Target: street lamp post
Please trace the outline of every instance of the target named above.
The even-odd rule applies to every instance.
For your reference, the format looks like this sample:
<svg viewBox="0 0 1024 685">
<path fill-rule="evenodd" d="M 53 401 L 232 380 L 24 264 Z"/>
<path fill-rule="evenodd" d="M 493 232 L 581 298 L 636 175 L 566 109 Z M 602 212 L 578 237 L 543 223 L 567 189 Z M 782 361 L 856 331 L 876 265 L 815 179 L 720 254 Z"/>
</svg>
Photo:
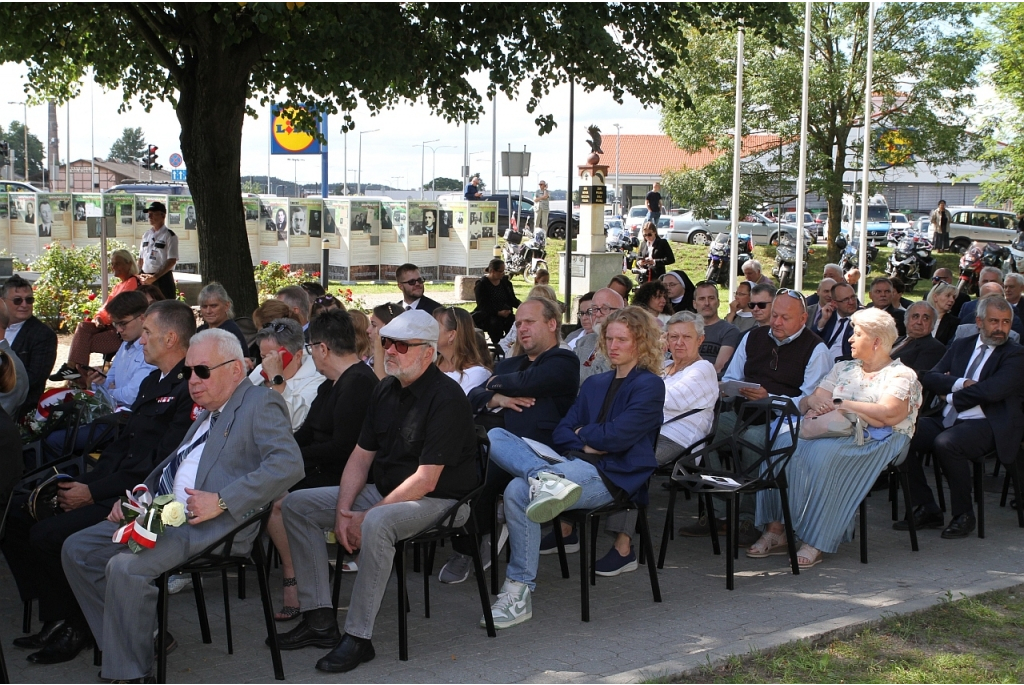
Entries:
<svg viewBox="0 0 1024 685">
<path fill-rule="evenodd" d="M 24 155 L 24 180 L 27 184 L 29 182 L 28 149 L 28 138 L 27 115 L 27 100 L 25 101 L 9 101 L 8 104 L 19 105 L 23 105 L 24 109 L 23 125 L 24 147 L 23 153 Z M 13 179 L 13 164 L 12 166 L 12 181 Z"/>
<path fill-rule="evenodd" d="M 301 197 L 298 190 L 297 181 L 297 164 L 307 160 L 300 158 L 286 158 L 290 161 L 293 161 L 293 181 L 295 196 L 297 197 Z"/>
<path fill-rule="evenodd" d="M 616 141 L 616 154 L 615 177 L 615 197 L 618 210 L 618 214 L 622 215 L 621 191 L 621 187 L 619 183 L 620 163 L 619 151 L 620 147 L 621 131 L 621 126 L 617 122 L 614 126 L 617 132 Z"/>
<path fill-rule="evenodd" d="M 440 139 L 432 139 L 434 140 L 425 141 L 417 145 L 413 145 L 413 147 L 420 146 L 421 148 L 421 189 L 420 187 L 421 200 L 424 200 L 424 194 L 425 180 L 424 176 L 425 158 L 425 150 L 427 147 L 427 143 L 438 142 Z"/>
<path fill-rule="evenodd" d="M 362 195 L 361 177 L 361 146 L 362 136 L 369 133 L 378 132 L 380 129 L 372 129 L 374 130 L 360 131 L 359 138 L 357 172 L 357 195 Z"/>
</svg>

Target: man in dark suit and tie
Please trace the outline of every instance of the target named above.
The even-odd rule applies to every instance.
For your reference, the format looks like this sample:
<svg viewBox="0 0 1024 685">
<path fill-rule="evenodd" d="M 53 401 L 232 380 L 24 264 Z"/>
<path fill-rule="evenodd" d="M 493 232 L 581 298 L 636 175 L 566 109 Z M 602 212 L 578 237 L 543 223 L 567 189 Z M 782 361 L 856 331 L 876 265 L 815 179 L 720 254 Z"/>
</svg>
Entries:
<svg viewBox="0 0 1024 685">
<path fill-rule="evenodd" d="M 920 378 L 940 361 L 946 352 L 946 347 L 932 336 L 932 332 L 937 314 L 932 306 L 927 301 L 919 301 L 911 305 L 905 312 L 907 335 L 897 340 L 890 353 L 892 359 L 898 359 L 906 366 L 914 370 Z"/>
<path fill-rule="evenodd" d="M 102 677 L 119 681 L 153 682 L 153 633 L 156 628 L 157 578 L 217 541 L 282 495 L 304 475 L 301 453 L 293 437 L 287 406 L 279 393 L 250 384 L 242 351 L 234 334 L 216 328 L 200 332 L 192 339 L 183 369 L 192 399 L 203 409 L 177 449 L 153 469 L 143 482 L 155 496 L 170 494 L 185 505 L 188 522 L 180 527 L 168 527 L 153 547 L 138 555 L 110 539 L 124 521 L 119 504 L 114 506 L 107 520 L 70 536 L 62 548 L 62 564 L 73 591 L 104 654 Z M 252 526 L 235 538 L 233 552 L 248 554 L 258 529 Z"/>
<path fill-rule="evenodd" d="M 396 271 L 396 278 L 399 288 L 403 294 L 403 300 L 398 304 L 403 310 L 418 309 L 430 314 L 442 304 L 424 295 L 424 281 L 417 266 L 408 262 L 398 267 Z"/>
<path fill-rule="evenodd" d="M 14 275 L 5 282 L 2 289 L 2 295 L 8 308 L 10 320 L 5 337 L 12 349 L 23 363 L 28 373 L 29 381 L 29 389 L 27 397 L 14 419 L 18 419 L 29 411 L 34 410 L 43 391 L 48 377 L 52 372 L 57 352 L 57 338 L 54 332 L 33 315 L 34 297 L 32 285 L 20 276 Z"/>
<path fill-rule="evenodd" d="M 924 478 L 920 455 L 930 450 L 939 461 L 950 487 L 952 520 L 942 533 L 944 539 L 966 538 L 974 529 L 976 524 L 971 495 L 973 482 L 969 462 L 979 460 L 994 449 L 1002 463 L 1009 465 L 1015 462 L 1024 431 L 1024 417 L 1020 379 L 1024 376 L 1024 347 L 1008 339 L 1013 313 L 1010 305 L 1003 298 L 987 297 L 979 301 L 977 320 L 979 335 L 952 341 L 942 360 L 921 379 L 924 388 L 946 399 L 947 405 L 939 415 L 919 419 L 907 462 L 911 484 L 911 498 L 918 506 L 912 514 L 918 527 L 938 528 L 943 526 L 943 517 Z M 907 521 L 894 524 L 896 529 L 906 529 Z"/>
<path fill-rule="evenodd" d="M 856 295 L 856 291 L 848 283 L 838 283 L 832 287 L 832 302 L 820 306 L 817 315 L 817 320 L 809 325 L 810 330 L 819 336 L 825 344 L 833 363 L 841 358 L 852 358 L 852 353 L 850 345 L 850 337 L 853 332 L 849 317 L 860 308 Z"/>
<path fill-rule="evenodd" d="M 894 291 L 891 280 L 884 277 L 873 279 L 869 292 L 869 296 L 872 302 L 871 307 L 882 309 L 888 313 L 895 320 L 898 336 L 905 336 L 907 332 L 904 321 L 904 311 L 893 304 Z"/>
</svg>

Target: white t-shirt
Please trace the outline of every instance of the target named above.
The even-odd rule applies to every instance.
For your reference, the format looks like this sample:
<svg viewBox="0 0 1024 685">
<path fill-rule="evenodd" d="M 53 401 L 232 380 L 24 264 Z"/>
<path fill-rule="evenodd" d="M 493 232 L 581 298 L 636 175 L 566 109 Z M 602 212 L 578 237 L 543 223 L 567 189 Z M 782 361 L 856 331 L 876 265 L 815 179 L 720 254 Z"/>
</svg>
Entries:
<svg viewBox="0 0 1024 685">
<path fill-rule="evenodd" d="M 467 395 L 470 390 L 483 384 L 490 376 L 492 372 L 485 367 L 479 366 L 474 366 L 468 368 L 461 372 L 456 371 L 450 372 L 445 372 L 446 375 L 456 381 Z"/>
</svg>

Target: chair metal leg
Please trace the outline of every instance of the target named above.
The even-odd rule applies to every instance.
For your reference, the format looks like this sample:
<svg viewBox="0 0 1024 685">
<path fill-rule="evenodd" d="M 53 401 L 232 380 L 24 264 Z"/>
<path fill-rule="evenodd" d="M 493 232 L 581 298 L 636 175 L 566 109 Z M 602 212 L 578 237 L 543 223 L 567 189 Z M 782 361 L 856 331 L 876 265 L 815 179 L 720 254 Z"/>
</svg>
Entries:
<svg viewBox="0 0 1024 685">
<path fill-rule="evenodd" d="M 984 462 L 975 462 L 973 467 L 974 493 L 977 511 L 977 528 L 979 540 L 985 538 L 984 531 L 985 518 L 984 509 L 984 492 L 983 488 Z"/>
<path fill-rule="evenodd" d="M 491 513 L 490 528 L 491 536 L 490 557 L 491 566 L 490 567 L 491 593 L 496 596 L 499 590 L 498 579 L 498 555 L 497 544 L 499 536 L 499 529 L 497 517 L 497 498 L 495 498 L 495 503 Z"/>
<path fill-rule="evenodd" d="M 167 590 L 169 574 L 164 572 L 158 580 L 158 628 L 156 660 L 157 664 L 156 683 L 166 683 L 167 656 L 166 651 L 166 643 L 169 597 Z M 201 612 L 200 616 L 205 616 L 205 612 Z"/>
<path fill-rule="evenodd" d="M 654 601 L 660 603 L 662 600 L 661 594 L 654 557 L 654 551 L 647 514 L 647 507 L 639 507 L 637 511 L 638 513 L 638 525 L 642 544 L 647 556 L 647 562 L 651 583 Z"/>
<path fill-rule="evenodd" d="M 912 551 L 916 552 L 919 551 L 917 532 L 913 516 L 913 506 L 911 498 L 908 473 L 903 470 L 898 470 L 898 474 L 905 501 L 905 507 L 908 514 L 908 525 L 911 541 Z"/>
<path fill-rule="evenodd" d="M 713 496 L 707 493 L 704 498 L 705 506 L 705 515 L 709 523 L 710 535 L 712 541 L 713 553 L 719 556 L 721 553 L 713 501 Z"/>
<path fill-rule="evenodd" d="M 1003 480 L 1003 481 L 999 505 L 1002 509 L 1006 506 L 1011 479 L 1011 474 L 1008 468 Z"/>
<path fill-rule="evenodd" d="M 466 525 L 468 535 L 472 544 L 474 569 L 482 609 L 487 631 L 489 637 L 496 637 L 496 633 L 489 603 L 482 560 L 479 553 L 479 537 L 472 511 Z M 494 542 L 496 538 L 492 538 L 492 565 L 495 560 Z"/>
<path fill-rule="evenodd" d="M 674 538 L 674 512 L 677 493 L 677 489 L 673 481 L 669 480 L 669 500 L 661 542 L 657 566 L 658 569 L 663 569 L 669 540 Z"/>
<path fill-rule="evenodd" d="M 434 557 L 436 550 L 436 542 L 431 542 L 425 552 L 424 568 L 422 574 L 423 581 L 424 603 L 425 606 L 424 613 L 425 618 L 430 618 L 429 585 L 429 578 L 432 572 Z"/>
<path fill-rule="evenodd" d="M 399 657 L 401 661 L 408 661 L 407 608 L 407 593 L 405 571 L 405 545 L 404 541 L 398 541 L 395 546 L 395 565 L 398 584 L 398 607 L 399 647 Z"/>
<path fill-rule="evenodd" d="M 936 488 L 936 493 L 939 505 L 942 512 L 946 512 L 946 506 L 944 493 L 942 485 L 942 474 L 938 459 L 932 455 L 932 459 Z"/>
<path fill-rule="evenodd" d="M 275 676 L 275 680 L 284 680 L 285 677 L 273 613 L 273 600 L 270 593 L 268 577 L 263 560 L 263 548 L 258 546 L 253 549 L 254 564 L 260 589 L 263 611 L 269 639 Z"/>
<path fill-rule="evenodd" d="M 867 543 L 866 539 L 867 533 L 867 524 L 866 519 L 867 515 L 866 498 L 861 501 L 859 506 L 860 548 L 861 564 L 868 564 L 867 549 Z"/>
<path fill-rule="evenodd" d="M 733 558 L 738 560 L 739 544 L 739 496 L 735 496 L 731 498 L 730 506 L 732 507 L 732 536 L 733 543 L 730 548 L 732 549 Z"/>
<path fill-rule="evenodd" d="M 1011 476 L 1014 490 L 1014 495 L 1016 502 L 1016 508 L 1018 519 L 1018 526 L 1024 529 L 1024 499 L 1022 496 L 1020 465 L 1018 461 L 1013 464 L 1007 465 L 1007 473 Z"/>
<path fill-rule="evenodd" d="M 1001 463 L 997 455 L 993 469 L 992 477 L 997 477 L 1000 470 Z"/>
<path fill-rule="evenodd" d="M 237 594 L 238 592 L 238 599 L 242 600 L 246 599 L 246 564 L 239 564 L 237 569 L 238 587 Z"/>
<path fill-rule="evenodd" d="M 225 621 L 227 640 L 228 654 L 233 654 L 233 643 L 231 626 L 230 607 L 230 596 L 227 572 L 227 569 L 221 569 L 223 597 L 225 614 Z M 242 565 L 239 565 L 238 569 L 242 569 Z"/>
<path fill-rule="evenodd" d="M 583 516 L 579 524 L 580 528 L 578 532 L 578 536 L 580 544 L 580 576 L 581 598 L 581 620 L 588 623 L 590 619 L 589 604 L 589 575 L 588 563 L 590 558 L 589 553 L 588 516 Z M 556 527 L 559 525 L 556 518 Z"/>
<path fill-rule="evenodd" d="M 339 606 L 340 598 L 341 583 L 343 574 L 342 567 L 344 560 L 345 552 L 344 548 L 341 544 L 337 544 L 335 571 L 332 592 L 332 605 L 336 612 Z"/>
<path fill-rule="evenodd" d="M 0 645 L 0 683 L 10 683 L 10 679 L 7 667 L 6 660 L 3 653 L 2 645 Z"/>
<path fill-rule="evenodd" d="M 734 524 L 733 497 L 730 497 L 726 504 L 726 560 L 727 590 L 734 590 L 734 560 L 733 549 L 735 544 L 733 522 Z M 715 527 L 715 523 L 713 518 L 709 518 L 709 525 L 713 530 Z"/>
<path fill-rule="evenodd" d="M 780 484 L 779 489 L 781 503 L 783 508 L 784 518 L 784 524 L 786 532 L 788 547 L 792 570 L 794 575 L 799 575 L 799 564 L 797 558 L 797 552 L 795 540 L 795 533 L 793 528 L 789 504 L 787 489 L 785 485 Z"/>
<path fill-rule="evenodd" d="M 561 572 L 564 579 L 570 578 L 567 559 L 565 551 L 564 542 L 561 530 L 561 519 L 557 516 L 552 522 L 553 528 L 553 532 L 557 546 Z"/>
<path fill-rule="evenodd" d="M 599 524 L 599 516 L 587 517 L 584 518 L 590 518 L 589 524 L 590 528 L 590 548 L 589 571 L 589 577 L 590 585 L 596 586 L 596 560 Z"/>
<path fill-rule="evenodd" d="M 202 575 L 199 573 L 193 573 L 192 575 L 196 605 L 199 617 L 202 639 L 204 644 L 212 644 L 212 639 L 205 598 L 205 594 L 202 582 Z"/>
<path fill-rule="evenodd" d="M 888 475 L 889 477 L 889 499 L 892 509 L 892 520 L 897 522 L 899 509 L 898 494 L 898 481 L 902 479 L 898 468 L 890 467 Z"/>
<path fill-rule="evenodd" d="M 413 547 L 413 573 L 419 573 L 421 569 L 420 549 L 419 546 L 414 544 Z"/>
</svg>

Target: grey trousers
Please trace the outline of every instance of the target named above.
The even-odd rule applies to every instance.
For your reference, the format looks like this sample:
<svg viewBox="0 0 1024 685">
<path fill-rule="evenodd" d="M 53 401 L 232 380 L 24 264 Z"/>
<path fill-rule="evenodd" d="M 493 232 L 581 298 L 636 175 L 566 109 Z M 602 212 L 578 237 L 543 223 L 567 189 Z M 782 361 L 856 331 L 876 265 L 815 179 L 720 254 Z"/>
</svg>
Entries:
<svg viewBox="0 0 1024 685">
<path fill-rule="evenodd" d="M 126 545 L 111 542 L 118 525 L 106 520 L 76 533 L 67 539 L 62 548 L 62 564 L 67 578 L 103 654 L 102 677 L 118 680 L 126 680 L 140 678 L 152 673 L 154 660 L 153 635 L 157 627 L 157 606 L 158 590 L 154 581 L 165 571 L 183 563 L 192 555 L 187 529 L 167 528 L 154 548 L 134 555 Z"/>
<path fill-rule="evenodd" d="M 608 517 L 605 527 L 607 533 L 614 535 L 625 532 L 631 539 L 636 529 L 637 515 L 636 509 L 631 511 L 614 514 Z M 686 448 L 662 435 L 658 439 L 655 457 L 659 465 L 663 465 L 673 460 Z"/>
<path fill-rule="evenodd" d="M 353 511 L 367 511 L 361 528 L 362 542 L 359 560 L 359 568 L 353 587 L 345 628 L 345 632 L 356 637 L 368 639 L 372 637 L 373 627 L 393 566 L 396 540 L 410 537 L 428 528 L 455 504 L 455 500 L 425 497 L 419 500 L 373 507 L 383 499 L 373 484 L 364 486 L 353 505 Z M 295 491 L 287 495 L 282 503 L 283 522 L 289 539 L 298 586 L 300 608 L 305 611 L 332 606 L 328 555 L 323 532 L 334 530 L 339 487 L 326 487 Z M 457 517 L 456 524 L 461 525 L 468 518 L 469 510 L 467 506 Z"/>
</svg>

